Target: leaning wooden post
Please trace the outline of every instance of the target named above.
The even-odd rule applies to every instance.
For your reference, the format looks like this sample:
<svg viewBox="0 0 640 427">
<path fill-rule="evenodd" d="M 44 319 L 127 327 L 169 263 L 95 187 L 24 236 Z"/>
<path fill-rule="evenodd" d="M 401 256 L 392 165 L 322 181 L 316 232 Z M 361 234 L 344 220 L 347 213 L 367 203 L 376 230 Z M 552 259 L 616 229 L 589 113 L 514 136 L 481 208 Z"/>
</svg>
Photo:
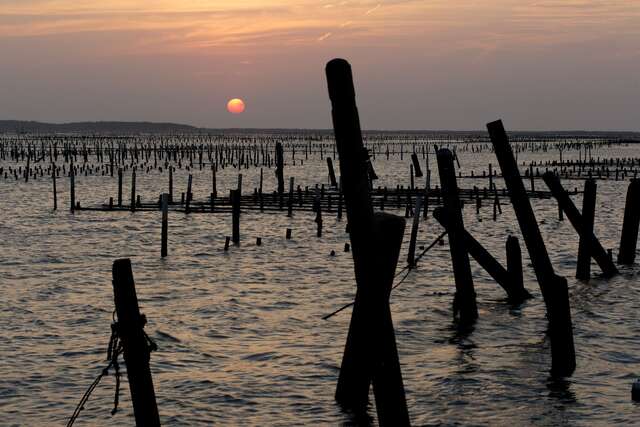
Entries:
<svg viewBox="0 0 640 427">
<path fill-rule="evenodd" d="M 453 306 L 455 315 L 459 315 L 460 322 L 464 325 L 472 324 L 478 318 L 476 299 L 469 260 L 468 253 L 465 248 L 464 229 L 461 206 L 453 162 L 453 155 L 449 149 L 441 149 L 436 152 L 443 199 L 443 205 L 448 224 L 449 243 L 453 266 L 456 289 Z"/>
<path fill-rule="evenodd" d="M 73 161 L 71 161 L 70 166 L 70 210 L 73 214 L 75 211 L 76 206 L 75 199 L 75 170 L 73 165 Z"/>
<path fill-rule="evenodd" d="M 128 378 L 135 418 L 137 426 L 160 426 L 160 423 L 151 373 L 149 368 L 150 350 L 143 328 L 146 322 L 145 317 L 140 314 L 130 259 L 119 259 L 113 263 L 113 281 L 114 297 L 118 322 L 117 327 L 118 334 L 123 346 Z"/>
<path fill-rule="evenodd" d="M 337 188 L 338 185 L 337 182 L 333 165 L 332 159 L 329 157 L 326 158 L 327 163 L 329 178 L 331 187 Z"/>
<path fill-rule="evenodd" d="M 168 225 L 168 209 L 169 197 L 168 193 L 163 193 L 161 202 L 162 206 L 162 217 L 161 240 L 161 257 L 166 257 L 167 255 Z"/>
<path fill-rule="evenodd" d="M 173 201 L 173 167 L 171 166 L 169 166 L 169 202 L 172 203 Z"/>
<path fill-rule="evenodd" d="M 185 213 L 188 214 L 190 213 L 190 205 L 192 197 L 192 184 L 193 178 L 192 174 L 189 174 L 188 179 L 187 191 L 186 196 Z"/>
<path fill-rule="evenodd" d="M 552 360 L 552 374 L 556 376 L 570 376 L 575 369 L 575 352 L 568 294 L 568 287 L 565 279 L 555 274 L 543 240 L 532 208 L 521 178 L 515 158 L 502 123 L 500 120 L 486 124 L 493 144 L 495 153 L 501 168 L 502 172 L 519 225 L 536 274 L 537 279 L 546 305 L 549 322 L 549 332 Z"/>
<path fill-rule="evenodd" d="M 356 296 L 336 391 L 336 400 L 345 407 L 360 413 L 366 412 L 370 383 L 372 382 L 380 425 L 405 425 L 410 424 L 388 300 L 398 259 L 404 228 L 404 219 L 393 215 L 383 214 L 374 215 L 369 190 L 366 156 L 361 134 L 350 65 L 343 59 L 334 59 L 327 64 L 326 70 L 336 144 L 338 149 L 341 175 L 348 220 L 357 287 Z"/>
<path fill-rule="evenodd" d="M 409 246 L 408 252 L 407 261 L 409 268 L 413 268 L 416 266 L 415 257 L 415 252 L 419 223 L 422 201 L 423 198 L 422 195 L 417 195 L 415 209 L 414 213 Z"/>
<path fill-rule="evenodd" d="M 624 216 L 618 259 L 618 263 L 623 264 L 633 264 L 636 254 L 636 248 L 640 223 L 640 179 L 633 179 L 628 188 Z"/>
<path fill-rule="evenodd" d="M 232 242 L 237 245 L 240 241 L 239 221 L 240 217 L 240 193 L 237 189 L 235 190 L 231 190 L 230 195 L 232 207 Z"/>
<path fill-rule="evenodd" d="M 587 236 L 593 234 L 596 199 L 596 181 L 590 178 L 585 181 L 583 196 L 582 215 L 584 233 L 580 236 L 576 272 L 576 278 L 583 280 L 589 280 L 590 276 L 591 254 L 589 241 Z"/>
<path fill-rule="evenodd" d="M 608 255 L 593 232 L 586 232 L 584 228 L 584 221 L 580 213 L 569 196 L 567 192 L 562 186 L 558 177 L 550 171 L 543 174 L 543 179 L 561 208 L 566 214 L 573 227 L 580 236 L 585 238 L 589 247 L 590 254 L 596 261 L 606 277 L 611 277 L 617 274 L 618 271 L 615 265 Z"/>
</svg>

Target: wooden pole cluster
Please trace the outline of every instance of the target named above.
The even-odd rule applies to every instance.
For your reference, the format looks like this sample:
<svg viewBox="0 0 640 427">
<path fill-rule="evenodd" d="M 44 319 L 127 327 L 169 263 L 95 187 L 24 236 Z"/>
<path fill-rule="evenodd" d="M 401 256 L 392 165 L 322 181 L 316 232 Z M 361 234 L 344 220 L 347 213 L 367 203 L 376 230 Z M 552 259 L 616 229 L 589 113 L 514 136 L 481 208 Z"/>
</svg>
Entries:
<svg viewBox="0 0 640 427">
<path fill-rule="evenodd" d="M 405 225 L 404 219 L 390 214 L 374 214 L 369 192 L 369 184 L 366 158 L 361 134 L 350 65 L 343 59 L 334 59 L 327 64 L 326 71 L 336 143 L 340 160 L 340 170 L 347 213 L 357 286 L 356 297 L 336 391 L 336 400 L 345 407 L 358 413 L 366 412 L 370 384 L 372 383 L 380 425 L 410 425 L 389 303 L 389 298 Z"/>
<path fill-rule="evenodd" d="M 513 207 L 542 292 L 546 307 L 549 321 L 549 334 L 551 346 L 552 364 L 551 373 L 556 376 L 570 376 L 575 369 L 575 352 L 567 283 L 565 279 L 555 274 L 537 223 L 533 210 L 522 181 L 514 155 L 502 122 L 499 120 L 486 125 L 506 184 L 508 189 Z"/>
</svg>

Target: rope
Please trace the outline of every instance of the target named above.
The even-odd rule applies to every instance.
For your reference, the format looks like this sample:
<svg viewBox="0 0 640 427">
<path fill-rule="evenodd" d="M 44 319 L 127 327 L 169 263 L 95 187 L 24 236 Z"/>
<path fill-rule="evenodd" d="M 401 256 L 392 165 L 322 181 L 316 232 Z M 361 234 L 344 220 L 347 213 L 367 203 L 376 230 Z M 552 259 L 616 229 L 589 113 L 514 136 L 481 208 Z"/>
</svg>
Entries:
<svg viewBox="0 0 640 427">
<path fill-rule="evenodd" d="M 430 249 L 434 247 L 436 243 L 442 239 L 447 233 L 446 229 L 428 246 L 415 258 L 416 264 Z M 403 283 L 409 275 L 412 270 L 408 265 L 404 267 L 394 275 L 394 279 L 401 275 L 402 273 L 406 271 L 406 273 L 398 283 L 391 288 L 391 291 L 395 289 Z M 344 305 L 336 310 L 322 317 L 322 320 L 327 320 L 344 310 L 354 305 L 356 301 L 354 301 Z"/>
<path fill-rule="evenodd" d="M 114 406 L 110 414 L 114 416 L 118 409 L 121 383 L 121 379 L 120 366 L 118 360 L 119 356 L 123 353 L 124 349 L 118 331 L 120 326 L 115 320 L 111 325 L 111 335 L 107 349 L 107 358 L 108 364 L 91 384 L 85 392 L 75 409 L 67 424 L 67 427 L 72 427 L 74 423 L 80 414 L 89 398 L 103 377 L 107 376 L 111 367 L 113 366 L 116 383 L 114 399 Z M 157 350 L 157 344 L 152 340 L 143 329 L 143 331 L 146 345 L 149 353 L 153 351 Z M 146 317 L 141 314 L 142 328 L 146 323 Z"/>
</svg>

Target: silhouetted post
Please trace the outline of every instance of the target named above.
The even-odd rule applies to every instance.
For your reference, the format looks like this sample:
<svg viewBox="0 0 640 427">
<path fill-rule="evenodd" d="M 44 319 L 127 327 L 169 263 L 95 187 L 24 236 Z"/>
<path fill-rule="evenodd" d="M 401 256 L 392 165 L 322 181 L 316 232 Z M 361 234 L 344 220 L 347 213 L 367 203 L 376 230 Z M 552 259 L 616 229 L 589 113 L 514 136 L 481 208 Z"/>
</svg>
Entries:
<svg viewBox="0 0 640 427">
<path fill-rule="evenodd" d="M 575 352 L 568 294 L 568 287 L 565 279 L 556 275 L 550 260 L 532 208 L 521 178 L 515 158 L 502 123 L 500 120 L 486 124 L 510 197 L 511 201 L 543 295 L 547 310 L 552 359 L 552 374 L 556 376 L 570 376 L 575 369 Z"/>
<path fill-rule="evenodd" d="M 122 168 L 119 168 L 118 171 L 118 207 L 122 207 L 122 197 L 123 191 L 122 193 L 123 183 L 123 172 Z"/>
<path fill-rule="evenodd" d="M 462 231 L 464 243 L 464 248 L 489 274 L 505 291 L 511 304 L 519 304 L 532 296 L 524 288 L 522 283 L 518 284 L 513 278 L 509 270 L 509 264 L 506 269 L 466 230 Z M 433 217 L 449 232 L 450 228 L 448 218 L 443 207 L 439 207 L 433 210 Z M 522 270 L 519 275 L 522 276 Z"/>
<path fill-rule="evenodd" d="M 414 172 L 416 178 L 422 177 L 423 175 L 419 161 L 418 157 L 416 153 L 413 153 L 411 156 L 413 167 Z"/>
<path fill-rule="evenodd" d="M 125 258 L 114 261 L 113 268 L 113 282 L 114 296 L 118 322 L 118 333 L 123 346 L 128 378 L 135 418 L 137 426 L 160 426 L 160 423 L 151 373 L 149 368 L 150 350 L 143 328 L 146 322 L 145 317 L 140 314 L 130 260 Z"/>
<path fill-rule="evenodd" d="M 70 166 L 70 201 L 71 207 L 70 205 L 70 210 L 73 214 L 75 211 L 76 206 L 75 199 L 75 170 L 73 165 L 73 161 L 71 161 Z"/>
<path fill-rule="evenodd" d="M 131 193 L 130 208 L 131 212 L 135 212 L 136 208 L 136 202 L 135 204 L 136 196 L 136 174 L 135 167 L 132 172 L 131 183 Z"/>
<path fill-rule="evenodd" d="M 216 165 L 214 164 L 211 165 L 212 175 L 212 193 L 214 198 L 217 197 L 217 191 L 216 172 Z"/>
<path fill-rule="evenodd" d="M 190 213 L 190 205 L 192 198 L 192 182 L 193 178 L 192 174 L 188 174 L 188 182 L 186 196 L 185 213 L 188 214 Z"/>
<path fill-rule="evenodd" d="M 596 181 L 590 178 L 585 181 L 583 196 L 582 215 L 584 233 L 580 235 L 576 272 L 576 278 L 583 280 L 589 280 L 590 276 L 591 254 L 589 241 L 587 236 L 593 234 L 596 199 Z"/>
<path fill-rule="evenodd" d="M 472 323 L 478 318 L 476 300 L 467 249 L 465 249 L 464 228 L 461 207 L 453 162 L 453 155 L 449 149 L 440 149 L 437 153 L 437 159 L 443 198 L 443 204 L 448 224 L 449 242 L 456 288 L 454 299 L 454 316 L 459 315 L 460 322 L 467 325 Z"/>
<path fill-rule="evenodd" d="M 54 164 L 53 166 L 52 175 L 53 191 L 54 205 L 53 210 L 56 211 L 57 209 L 57 197 L 56 178 L 56 169 Z"/>
<path fill-rule="evenodd" d="M 521 299 L 516 298 L 512 301 L 517 304 L 528 298 L 532 297 L 531 295 L 524 287 L 522 260 L 521 250 L 518 238 L 512 235 L 509 235 L 506 242 L 506 247 L 507 269 L 510 279 L 512 288 L 515 295 L 519 295 Z"/>
<path fill-rule="evenodd" d="M 407 261 L 409 268 L 414 268 L 416 264 L 415 261 L 415 252 L 418 230 L 419 226 L 420 214 L 422 203 L 423 198 L 420 194 L 416 198 L 416 202 L 412 225 L 411 234 L 408 252 Z"/>
<path fill-rule="evenodd" d="M 173 201 L 173 167 L 171 166 L 169 166 L 169 202 L 172 203 Z"/>
<path fill-rule="evenodd" d="M 289 195 L 288 204 L 288 211 L 287 215 L 288 217 L 292 217 L 293 208 L 294 188 L 294 177 L 290 177 Z"/>
<path fill-rule="evenodd" d="M 543 174 L 543 179 L 561 208 L 566 214 L 569 220 L 579 236 L 584 237 L 589 245 L 589 251 L 600 267 L 603 273 L 607 278 L 619 273 L 613 262 L 609 257 L 597 238 L 593 232 L 588 232 L 585 230 L 583 218 L 566 191 L 562 186 L 558 177 L 550 171 Z"/>
<path fill-rule="evenodd" d="M 632 264 L 635 260 L 640 220 L 640 180 L 634 178 L 629 185 L 627 193 L 622 232 L 618 257 L 618 263 L 623 264 Z"/>
<path fill-rule="evenodd" d="M 276 145 L 276 170 L 277 184 L 278 184 L 277 191 L 281 196 L 284 191 L 284 162 L 283 149 L 282 145 L 279 141 Z"/>
<path fill-rule="evenodd" d="M 168 209 L 169 197 L 168 193 L 163 193 L 161 197 L 162 213 L 161 239 L 161 257 L 166 257 L 167 255 L 168 226 Z"/>
<path fill-rule="evenodd" d="M 399 255 L 404 229 L 404 219 L 393 215 L 383 214 L 374 215 L 369 190 L 367 162 L 361 134 L 350 65 L 343 59 L 334 59 L 327 64 L 326 70 L 336 144 L 339 152 L 341 176 L 347 213 L 357 286 L 356 296 L 336 392 L 336 400 L 345 407 L 361 413 L 366 411 L 370 384 L 372 382 L 380 425 L 410 425 L 388 299 Z"/>
<path fill-rule="evenodd" d="M 336 187 L 338 186 L 337 183 L 333 165 L 332 159 L 329 157 L 326 158 L 328 170 L 330 182 L 331 187 L 337 188 Z"/>
<path fill-rule="evenodd" d="M 232 216 L 232 242 L 237 245 L 240 241 L 239 221 L 240 217 L 240 194 L 238 190 L 231 190 Z"/>
</svg>

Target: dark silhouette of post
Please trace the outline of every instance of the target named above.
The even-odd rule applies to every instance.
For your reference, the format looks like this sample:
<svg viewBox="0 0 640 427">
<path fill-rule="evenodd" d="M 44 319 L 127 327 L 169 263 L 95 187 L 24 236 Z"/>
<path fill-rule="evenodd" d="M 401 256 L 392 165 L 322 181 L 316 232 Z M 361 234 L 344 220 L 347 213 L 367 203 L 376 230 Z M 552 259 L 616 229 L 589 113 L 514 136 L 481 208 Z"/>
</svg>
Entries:
<svg viewBox="0 0 640 427">
<path fill-rule="evenodd" d="M 438 149 L 437 154 L 437 159 L 443 198 L 443 206 L 448 225 L 449 242 L 456 288 L 453 305 L 454 309 L 454 316 L 459 316 L 460 323 L 464 325 L 472 324 L 478 317 L 476 301 L 468 254 L 465 245 L 464 227 L 461 207 L 453 162 L 453 155 L 449 149 Z"/>
<path fill-rule="evenodd" d="M 54 163 L 52 166 L 52 175 L 53 189 L 54 205 L 53 210 L 56 211 L 57 209 L 57 197 L 56 178 L 56 168 Z"/>
<path fill-rule="evenodd" d="M 530 293 L 523 287 L 521 261 L 520 264 L 520 280 L 512 275 L 509 265 L 509 255 L 507 258 L 507 270 L 466 230 L 462 229 L 463 243 L 463 247 L 489 274 L 505 291 L 511 304 L 520 304 L 526 299 L 531 298 Z M 449 232 L 450 228 L 449 220 L 442 206 L 433 210 L 433 217 Z M 514 269 L 518 267 L 514 262 L 511 268 Z M 520 253 L 519 244 L 517 247 L 518 257 Z M 517 244 L 517 238 L 515 243 Z"/>
<path fill-rule="evenodd" d="M 276 171 L 275 171 L 277 179 L 277 191 L 281 196 L 284 191 L 284 163 L 283 148 L 281 143 L 277 141 L 276 146 Z"/>
<path fill-rule="evenodd" d="M 173 201 L 173 167 L 171 166 L 169 166 L 169 202 L 172 203 Z"/>
<path fill-rule="evenodd" d="M 73 161 L 71 161 L 70 166 L 70 199 L 70 210 L 73 214 L 75 211 L 76 206 L 75 199 L 75 170 L 73 165 Z"/>
<path fill-rule="evenodd" d="M 338 187 L 332 160 L 329 156 L 326 159 L 327 163 L 329 178 L 331 187 L 336 188 Z"/>
<path fill-rule="evenodd" d="M 131 183 L 131 195 L 130 208 L 131 212 L 135 212 L 136 208 L 136 174 L 135 167 L 132 172 Z"/>
<path fill-rule="evenodd" d="M 130 259 L 119 259 L 113 263 L 113 281 L 114 297 L 118 321 L 118 333 L 123 345 L 125 362 L 127 367 L 127 373 L 136 423 L 137 426 L 160 426 L 160 423 L 151 373 L 149 367 L 150 351 L 144 331 L 145 317 L 140 314 Z"/>
<path fill-rule="evenodd" d="M 577 263 L 576 272 L 576 278 L 583 280 L 590 280 L 591 253 L 589 241 L 587 236 L 593 234 L 596 199 L 596 192 L 597 186 L 595 180 L 590 178 L 585 181 L 583 196 L 582 215 L 584 233 L 580 235 Z"/>
<path fill-rule="evenodd" d="M 420 213 L 423 198 L 421 194 L 416 197 L 416 202 L 412 226 L 409 246 L 407 258 L 407 263 L 410 269 L 416 267 L 415 252 L 419 225 Z"/>
<path fill-rule="evenodd" d="M 237 245 L 240 241 L 240 230 L 239 226 L 240 212 L 240 191 L 236 189 L 237 190 L 231 190 L 230 195 L 232 207 L 232 242 Z"/>
<path fill-rule="evenodd" d="M 622 232 L 618 257 L 618 263 L 623 264 L 632 264 L 635 260 L 638 235 L 640 223 L 640 179 L 633 179 L 629 185 L 627 193 Z"/>
<path fill-rule="evenodd" d="M 401 245 L 405 222 L 402 218 L 387 214 L 374 215 L 369 190 L 367 162 L 367 153 L 363 145 L 350 64 L 342 59 L 334 59 L 327 64 L 326 70 L 335 136 L 340 162 L 340 170 L 348 221 L 357 287 L 356 296 L 336 391 L 336 400 L 344 407 L 359 413 L 366 411 L 370 385 L 372 381 L 378 416 L 381 425 L 409 425 L 410 423 L 388 301 Z"/>
<path fill-rule="evenodd" d="M 411 156 L 414 171 L 416 179 L 417 178 L 424 176 L 423 175 L 419 161 L 418 157 L 416 153 L 413 153 Z"/>
<path fill-rule="evenodd" d="M 566 214 L 572 225 L 581 238 L 584 237 L 589 247 L 589 251 L 600 267 L 605 277 L 610 277 L 616 275 L 618 271 L 615 265 L 608 255 L 593 232 L 586 231 L 583 218 L 566 191 L 562 186 L 558 177 L 550 171 L 543 174 L 543 180 L 549 188 L 554 198 L 556 198 L 560 207 Z"/>
<path fill-rule="evenodd" d="M 565 279 L 556 275 L 547 252 L 532 208 L 521 178 L 519 170 L 505 131 L 502 122 L 499 120 L 486 124 L 504 178 L 517 219 L 541 289 L 547 310 L 552 359 L 552 367 L 551 371 L 554 376 L 570 376 L 575 369 L 575 352 L 568 294 L 568 287 Z"/>
<path fill-rule="evenodd" d="M 166 257 L 168 252 L 167 250 L 168 236 L 168 210 L 169 196 L 167 193 L 163 193 L 161 197 L 162 218 L 161 233 L 161 257 Z"/>
<path fill-rule="evenodd" d="M 118 207 L 122 207 L 122 197 L 123 173 L 122 168 L 119 168 L 118 171 Z"/>
</svg>

